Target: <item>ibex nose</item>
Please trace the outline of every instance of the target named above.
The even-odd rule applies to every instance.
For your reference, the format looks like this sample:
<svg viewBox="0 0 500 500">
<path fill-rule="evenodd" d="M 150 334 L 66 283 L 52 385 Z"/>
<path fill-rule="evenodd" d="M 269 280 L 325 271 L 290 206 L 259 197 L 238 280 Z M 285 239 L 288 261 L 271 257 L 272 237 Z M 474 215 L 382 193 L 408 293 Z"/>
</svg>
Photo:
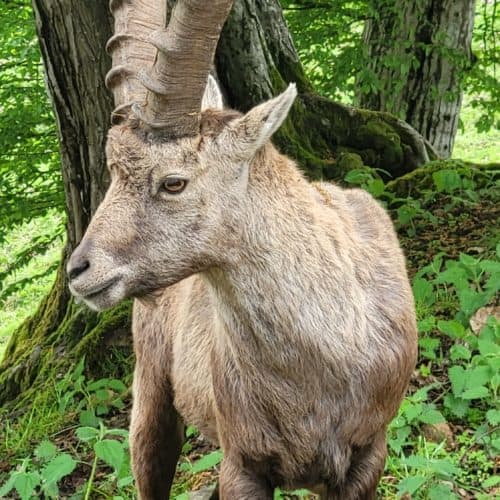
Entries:
<svg viewBox="0 0 500 500">
<path fill-rule="evenodd" d="M 83 273 L 84 271 L 90 267 L 90 265 L 89 261 L 84 259 L 80 259 L 80 260 L 73 262 L 71 262 L 71 264 L 68 269 L 68 273 L 70 281 L 73 280 Z"/>
<path fill-rule="evenodd" d="M 88 242 L 79 245 L 76 249 L 71 256 L 67 265 L 67 271 L 70 282 L 75 279 L 83 273 L 90 267 L 90 263 L 87 257 L 88 253 L 87 251 L 89 246 Z"/>
</svg>

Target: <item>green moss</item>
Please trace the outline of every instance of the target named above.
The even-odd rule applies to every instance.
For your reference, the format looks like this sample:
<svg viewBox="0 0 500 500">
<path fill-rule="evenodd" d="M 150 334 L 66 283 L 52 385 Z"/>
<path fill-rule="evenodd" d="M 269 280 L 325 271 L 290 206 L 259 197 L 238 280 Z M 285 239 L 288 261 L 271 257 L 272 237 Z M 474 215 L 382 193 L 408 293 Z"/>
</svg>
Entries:
<svg viewBox="0 0 500 500">
<path fill-rule="evenodd" d="M 460 176 L 471 179 L 475 182 L 477 188 L 481 188 L 492 182 L 494 178 L 499 176 L 500 170 L 500 164 L 495 163 L 487 164 L 477 164 L 453 159 L 451 160 L 439 160 L 433 161 L 405 175 L 387 183 L 386 188 L 399 196 L 404 197 L 412 195 L 418 197 L 419 190 L 433 188 L 434 184 L 432 174 L 437 171 L 444 169 L 454 169 Z"/>
<path fill-rule="evenodd" d="M 75 358 L 78 359 L 85 355 L 87 360 L 91 361 L 92 365 L 97 369 L 106 361 L 108 346 L 119 345 L 129 348 L 125 350 L 131 352 L 131 324 L 130 322 L 132 305 L 131 301 L 124 301 L 116 307 L 99 315 L 97 323 L 83 335 L 81 339 L 75 347 L 74 352 Z"/>
<path fill-rule="evenodd" d="M 22 401 L 34 400 L 32 395 L 47 389 L 47 383 L 57 377 L 85 355 L 89 369 L 97 375 L 102 372 L 101 367 L 108 362 L 110 350 L 114 349 L 112 340 L 119 336 L 130 336 L 130 303 L 124 303 L 108 312 L 99 315 L 80 305 L 75 304 L 68 291 L 61 266 L 52 290 L 42 302 L 36 313 L 25 321 L 18 330 L 14 332 L 7 347 L 3 362 L 0 366 L 0 404 L 20 398 L 15 405 Z M 130 339 L 119 348 L 127 355 L 131 355 L 131 344 Z"/>
<path fill-rule="evenodd" d="M 393 167 L 399 165 L 403 159 L 403 152 L 399 135 L 386 123 L 379 117 L 372 117 L 370 116 L 365 124 L 361 125 L 355 132 L 354 137 L 357 144 L 363 145 L 365 149 L 379 152 L 379 158 L 378 163 L 383 163 L 385 167 Z"/>
<path fill-rule="evenodd" d="M 362 168 L 365 166 L 363 161 L 360 155 L 355 153 L 349 152 L 340 152 L 337 159 L 337 168 L 344 172 L 348 172 L 349 170 Z"/>
</svg>

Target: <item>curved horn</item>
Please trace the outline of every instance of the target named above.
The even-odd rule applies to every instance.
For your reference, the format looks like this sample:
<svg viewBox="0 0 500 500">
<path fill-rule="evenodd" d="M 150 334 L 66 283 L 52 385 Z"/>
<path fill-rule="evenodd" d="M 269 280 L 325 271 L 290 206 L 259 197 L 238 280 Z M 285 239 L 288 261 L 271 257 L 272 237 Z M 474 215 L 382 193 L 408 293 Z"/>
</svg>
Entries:
<svg viewBox="0 0 500 500">
<path fill-rule="evenodd" d="M 129 116 L 130 108 L 133 103 L 140 104 L 145 103 L 147 91 L 136 77 L 141 68 L 151 68 L 154 62 L 157 50 L 148 40 L 148 34 L 156 30 L 164 28 L 166 23 L 167 5 L 165 0 L 110 0 L 110 9 L 114 17 L 114 34 L 107 43 L 106 49 L 112 58 L 112 68 L 106 76 L 106 86 L 113 92 L 115 108 L 112 114 L 112 122 L 116 124 L 122 122 Z"/>
<path fill-rule="evenodd" d="M 108 41 L 107 50 L 112 56 L 113 66 L 106 78 L 106 84 L 113 92 L 116 107 L 112 116 L 113 123 L 119 123 L 129 116 L 130 110 L 150 128 L 161 129 L 163 134 L 171 136 L 195 135 L 198 130 L 201 102 L 220 33 L 234 0 L 178 0 L 173 9 L 170 21 L 165 29 L 167 0 L 111 0 L 110 7 L 115 19 L 115 35 Z"/>
<path fill-rule="evenodd" d="M 158 51 L 154 66 L 149 74 L 142 72 L 139 77 L 148 90 L 146 104 L 143 110 L 143 118 L 150 127 L 162 129 L 165 134 L 173 136 L 192 135 L 197 133 L 202 99 L 208 76 L 221 30 L 231 8 L 233 0 L 179 0 L 174 6 L 168 28 L 157 31 L 150 36 L 150 41 Z"/>
</svg>

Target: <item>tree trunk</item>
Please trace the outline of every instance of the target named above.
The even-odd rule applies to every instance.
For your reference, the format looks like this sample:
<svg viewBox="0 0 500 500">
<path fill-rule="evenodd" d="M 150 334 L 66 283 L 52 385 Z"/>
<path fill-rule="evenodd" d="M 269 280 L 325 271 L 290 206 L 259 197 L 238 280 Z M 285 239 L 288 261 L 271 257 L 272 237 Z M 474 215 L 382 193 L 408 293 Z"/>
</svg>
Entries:
<svg viewBox="0 0 500 500">
<path fill-rule="evenodd" d="M 106 2 L 99 0 L 32 0 L 50 93 L 59 129 L 62 165 L 67 208 L 67 243 L 54 287 L 33 317 L 28 319 L 12 336 L 0 369 L 0 405 L 21 395 L 25 398 L 81 356 L 86 354 L 87 366 L 95 376 L 107 374 L 115 356 L 122 360 L 132 354 L 128 339 L 130 310 L 129 302 L 99 316 L 74 302 L 69 294 L 64 270 L 67 257 L 80 239 L 107 186 L 108 179 L 105 166 L 104 146 L 111 108 L 111 98 L 104 86 L 104 78 L 111 62 L 103 50 L 112 30 Z M 432 153 L 420 136 L 404 123 L 387 114 L 358 110 L 328 101 L 313 94 L 299 61 L 277 0 L 238 0 L 223 33 L 217 56 L 218 73 L 227 93 L 230 105 L 243 110 L 282 91 L 290 80 L 297 82 L 300 96 L 288 120 L 277 135 L 277 141 L 281 148 L 295 158 L 311 178 L 342 178 L 345 171 L 364 163 L 403 173 L 427 161 Z M 130 364 L 115 363 L 123 371 L 130 370 Z"/>
<path fill-rule="evenodd" d="M 81 239 L 93 213 L 104 196 L 108 182 L 104 148 L 113 101 L 104 86 L 104 76 L 111 62 L 103 49 L 111 33 L 111 19 L 106 2 L 94 0 L 83 2 L 76 0 L 32 0 L 37 30 L 46 74 L 46 80 L 58 126 L 67 217 L 67 239 L 57 276 L 52 289 L 33 317 L 27 319 L 11 337 L 0 368 L 0 403 L 10 400 L 27 391 L 26 398 L 30 398 L 29 388 L 51 379 L 75 359 L 86 354 L 89 365 L 98 371 L 100 366 L 114 356 L 124 357 L 116 349 L 131 353 L 130 346 L 110 348 L 117 337 L 121 337 L 129 331 L 129 304 L 99 316 L 85 307 L 75 304 L 70 295 L 65 270 L 66 260 Z"/>
<path fill-rule="evenodd" d="M 364 38 L 367 48 L 367 65 L 358 78 L 358 99 L 360 107 L 393 113 L 411 125 L 432 144 L 441 157 L 448 158 L 452 152 L 462 99 L 461 82 L 464 70 L 471 62 L 471 41 L 474 18 L 474 0 L 376 0 L 371 3 L 376 14 L 365 23 Z"/>
</svg>

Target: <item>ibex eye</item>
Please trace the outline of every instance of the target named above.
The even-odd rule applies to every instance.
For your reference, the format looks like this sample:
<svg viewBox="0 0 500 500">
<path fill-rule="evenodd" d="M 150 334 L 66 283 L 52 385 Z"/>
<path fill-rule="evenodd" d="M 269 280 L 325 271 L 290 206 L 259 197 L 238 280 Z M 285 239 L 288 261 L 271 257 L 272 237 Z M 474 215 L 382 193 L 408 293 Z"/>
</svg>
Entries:
<svg viewBox="0 0 500 500">
<path fill-rule="evenodd" d="M 187 184 L 186 180 L 180 178 L 176 178 L 172 177 L 167 179 L 163 182 L 163 187 L 166 192 L 173 194 L 178 194 L 183 191 Z"/>
</svg>

